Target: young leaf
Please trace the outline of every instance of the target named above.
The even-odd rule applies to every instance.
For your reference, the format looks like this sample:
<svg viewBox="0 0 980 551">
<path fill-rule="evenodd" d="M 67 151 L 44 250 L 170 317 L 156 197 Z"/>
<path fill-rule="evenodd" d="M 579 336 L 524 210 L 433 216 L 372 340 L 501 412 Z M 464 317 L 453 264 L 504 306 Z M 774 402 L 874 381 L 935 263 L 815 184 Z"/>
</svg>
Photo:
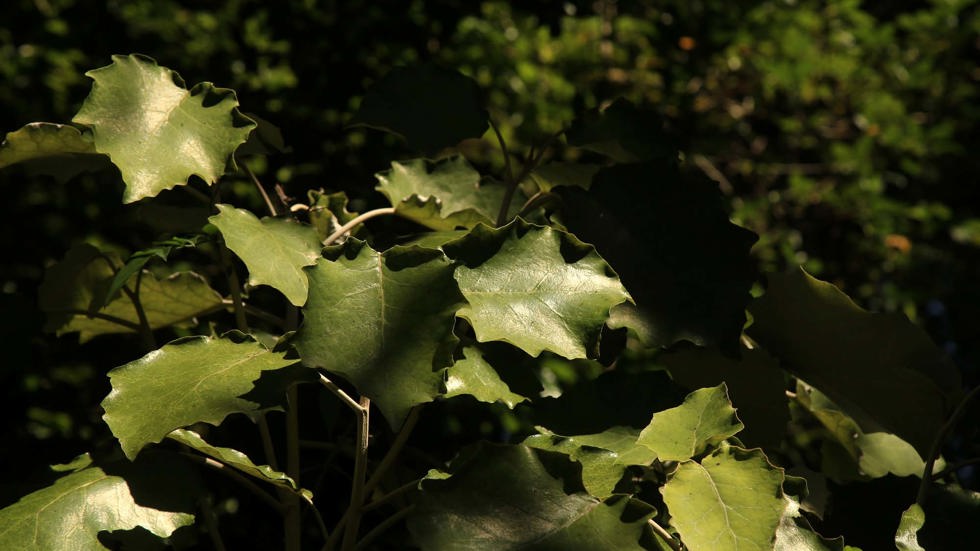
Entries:
<svg viewBox="0 0 980 551">
<path fill-rule="evenodd" d="M 232 90 L 213 87 L 212 83 L 200 83 L 188 91 L 178 75 L 147 57 L 139 55 L 116 56 L 111 65 L 85 73 L 94 81 L 92 90 L 72 122 L 91 127 L 96 151 L 107 154 L 119 169 L 126 184 L 122 202 L 130 203 L 185 183 L 194 174 L 211 184 L 224 174 L 227 167 L 234 167 L 233 154 L 256 125 L 237 110 L 238 102 Z"/>
<path fill-rule="evenodd" d="M 674 380 L 689 389 L 703 388 L 725 383 L 733 404 L 738 409 L 738 417 L 745 425 L 744 431 L 739 433 L 740 441 L 753 446 L 763 445 L 777 447 L 786 435 L 786 426 L 790 418 L 785 388 L 785 375 L 774 358 L 761 349 L 749 349 L 743 346 L 738 360 L 727 357 L 716 350 L 689 346 L 676 348 L 658 357 L 669 369 Z"/>
<path fill-rule="evenodd" d="M 145 445 L 160 441 L 174 430 L 200 421 L 216 425 L 231 413 L 250 413 L 256 411 L 260 405 L 240 397 L 253 388 L 253 383 L 264 371 L 281 369 L 296 362 L 285 358 L 283 353 L 269 351 L 258 343 L 238 333 L 232 332 L 220 338 L 206 337 L 190 337 L 174 341 L 139 359 L 109 371 L 112 390 L 102 403 L 105 413 L 103 418 L 119 441 L 126 456 L 132 459 Z"/>
<path fill-rule="evenodd" d="M 409 147 L 430 156 L 447 147 L 454 146 L 465 138 L 480 138 L 488 128 L 488 114 L 483 105 L 479 88 L 475 81 L 453 70 L 449 70 L 429 64 L 393 69 L 368 91 L 351 123 L 356 126 L 365 126 L 390 132 L 404 137 Z"/>
<path fill-rule="evenodd" d="M 161 280 L 150 272 L 144 272 L 139 291 L 140 303 L 146 315 L 150 328 L 154 330 L 192 320 L 197 316 L 223 308 L 223 299 L 201 276 L 192 272 L 181 272 Z M 78 331 L 80 341 L 85 342 L 96 336 L 104 334 L 135 332 L 134 329 L 104 319 L 88 317 L 82 313 L 71 318 L 70 322 L 58 329 L 57 335 Z M 139 324 L 139 319 L 132 301 L 126 294 L 120 294 L 104 308 L 91 310 L 134 324 Z"/>
<path fill-rule="evenodd" d="M 736 551 L 771 550 L 785 506 L 782 490 L 783 471 L 769 464 L 761 450 L 744 450 L 723 444 L 699 463 L 692 461 L 682 462 L 663 488 L 662 494 L 671 516 L 671 524 L 676 527 L 684 543 L 690 551 Z"/>
<path fill-rule="evenodd" d="M 463 300 L 452 277 L 453 266 L 440 251 L 410 247 L 396 247 L 380 254 L 359 240 L 353 239 L 330 251 L 334 260 L 322 259 L 306 271 L 310 281 L 309 297 L 304 312 L 304 320 L 293 341 L 305 365 L 340 374 L 353 383 L 361 393 L 371 399 L 392 426 L 398 427 L 412 406 L 430 401 L 440 394 L 443 378 L 441 369 L 452 364 L 452 351 L 457 341 L 452 332 L 455 313 Z"/>
<path fill-rule="evenodd" d="M 195 520 L 193 514 L 160 510 L 137 503 L 125 478 L 108 474 L 100 467 L 88 466 L 59 478 L 54 484 L 23 497 L 16 503 L 0 511 L 0 548 L 27 551 L 75 551 L 108 549 L 99 542 L 98 534 L 103 531 L 126 530 L 141 527 L 160 537 L 168 537 L 178 528 L 192 524 Z"/>
<path fill-rule="evenodd" d="M 431 164 L 420 158 L 405 162 L 392 162 L 389 170 L 376 174 L 379 184 L 376 189 L 385 195 L 400 214 L 418 223 L 436 230 L 453 230 L 459 228 L 471 228 L 481 223 L 493 225 L 506 189 L 501 185 L 481 185 L 481 175 L 461 156 L 453 156 Z"/>
<path fill-rule="evenodd" d="M 207 442 L 196 432 L 184 429 L 178 429 L 170 433 L 167 437 L 193 449 L 241 472 L 259 480 L 290 491 L 300 493 L 307 501 L 312 502 L 313 494 L 308 490 L 300 488 L 293 479 L 284 473 L 274 470 L 269 465 L 255 465 L 247 455 L 233 448 L 213 446 Z"/>
<path fill-rule="evenodd" d="M 926 551 L 919 543 L 917 533 L 922 528 L 925 523 L 925 514 L 921 506 L 917 504 L 913 504 L 903 512 L 898 528 L 895 535 L 895 543 L 898 551 Z"/>
<path fill-rule="evenodd" d="M 740 431 L 744 427 L 736 416 L 727 395 L 727 387 L 723 383 L 716 387 L 699 389 L 689 394 L 680 406 L 663 411 L 654 414 L 648 426 L 641 431 L 637 443 L 654 451 L 660 460 L 685 461 L 704 452 L 710 446 L 714 446 Z"/>
<path fill-rule="evenodd" d="M 463 358 L 455 362 L 445 373 L 445 398 L 463 395 L 471 395 L 480 401 L 490 403 L 501 401 L 513 410 L 517 403 L 524 401 L 526 397 L 513 393 L 489 363 L 484 359 L 480 350 L 472 345 L 463 349 Z"/>
<path fill-rule="evenodd" d="M 922 330 L 899 314 L 872 314 L 860 308 L 833 285 L 815 279 L 801 269 L 784 274 L 771 274 L 766 294 L 754 301 L 750 309 L 755 323 L 747 330 L 752 337 L 783 362 L 783 366 L 824 393 L 868 432 L 890 431 L 913 445 L 921 456 L 927 455 L 937 432 L 954 404 L 955 395 L 959 390 L 959 374 L 951 363 Z"/>
<path fill-rule="evenodd" d="M 111 166 L 107 157 L 96 151 L 93 142 L 91 132 L 68 125 L 38 122 L 29 124 L 16 131 L 8 133 L 0 146 L 0 169 L 16 164 L 23 164 L 29 172 L 36 174 L 50 175 L 63 182 L 82 172 L 99 170 Z"/>
<path fill-rule="evenodd" d="M 526 446 L 505 446 L 482 443 L 453 463 L 449 478 L 425 478 L 421 484 L 421 496 L 408 522 L 410 531 L 423 550 L 486 549 L 594 549 L 641 550 L 639 543 L 648 514 L 626 521 L 620 520 L 629 500 L 615 498 L 604 503 L 579 492 L 567 494 L 562 480 L 552 476 L 536 452 Z"/>
<path fill-rule="evenodd" d="M 218 204 L 219 213 L 208 220 L 220 230 L 228 247 L 244 262 L 249 271 L 249 284 L 254 285 L 268 285 L 282 292 L 293 305 L 302 306 L 307 299 L 308 283 L 303 267 L 313 265 L 320 256 L 322 246 L 314 228 L 288 219 L 264 218 L 260 220 L 247 210 L 235 208 L 229 205 Z"/>
<path fill-rule="evenodd" d="M 597 357 L 600 332 L 612 307 L 631 299 L 619 280 L 595 250 L 566 233 L 549 227 L 530 225 L 519 219 L 499 229 L 478 226 L 465 237 L 444 246 L 448 254 L 464 263 L 456 271 L 455 277 L 469 304 L 459 310 L 458 316 L 470 322 L 480 342 L 495 341 L 509 342 L 535 357 L 545 349 L 570 359 Z"/>
<path fill-rule="evenodd" d="M 561 222 L 580 239 L 594 245 L 599 254 L 616 270 L 646 321 L 647 330 L 638 332 L 647 345 L 666 347 L 684 339 L 704 347 L 715 346 L 731 357 L 737 355 L 751 285 L 755 279 L 755 263 L 748 253 L 757 235 L 730 222 L 725 202 L 715 184 L 699 179 L 690 179 L 675 167 L 661 163 L 650 162 L 607 167 L 597 173 L 588 192 L 577 187 L 563 186 L 554 190 L 562 199 Z M 611 328 L 626 326 L 611 320 Z"/>
</svg>

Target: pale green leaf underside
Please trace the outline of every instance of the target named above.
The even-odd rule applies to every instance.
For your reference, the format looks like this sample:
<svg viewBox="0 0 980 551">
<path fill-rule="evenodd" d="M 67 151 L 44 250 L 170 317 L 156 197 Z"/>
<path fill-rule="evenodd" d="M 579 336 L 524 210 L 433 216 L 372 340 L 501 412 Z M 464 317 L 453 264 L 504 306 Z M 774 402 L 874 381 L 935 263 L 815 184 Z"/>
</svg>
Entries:
<svg viewBox="0 0 980 551">
<path fill-rule="evenodd" d="M 309 296 L 304 312 L 304 321 L 293 342 L 305 365 L 322 368 L 345 377 L 355 385 L 360 393 L 372 399 L 390 424 L 398 427 L 412 406 L 430 401 L 441 393 L 443 379 L 442 368 L 452 365 L 452 351 L 457 340 L 452 333 L 455 312 L 463 302 L 452 277 L 453 266 L 441 252 L 429 249 L 395 247 L 382 254 L 353 239 L 347 242 L 336 260 L 321 259 L 306 271 L 310 282 Z"/>
<path fill-rule="evenodd" d="M 153 330 L 190 321 L 200 315 L 222 309 L 224 305 L 223 298 L 199 275 L 192 272 L 180 272 L 160 281 L 150 272 L 144 272 L 139 291 L 140 302 L 145 313 L 150 327 Z M 134 330 L 104 319 L 90 318 L 84 315 L 74 315 L 68 324 L 57 330 L 58 335 L 76 331 L 80 333 L 80 341 L 84 342 L 98 335 L 114 333 L 134 333 Z M 127 294 L 122 293 L 98 312 L 139 324 L 139 319 L 132 301 Z M 130 280 L 130 285 L 134 284 L 135 278 Z"/>
<path fill-rule="evenodd" d="M 464 357 L 453 364 L 446 372 L 444 385 L 446 398 L 463 395 L 470 395 L 483 402 L 492 403 L 498 401 L 502 402 L 512 409 L 520 402 L 528 398 L 512 392 L 490 364 L 482 356 L 480 350 L 474 347 L 466 347 L 463 351 Z"/>
<path fill-rule="evenodd" d="M 142 506 L 136 503 L 124 478 L 107 474 L 99 467 L 87 467 L 60 478 L 52 485 L 23 497 L 16 503 L 0 511 L 0 549 L 24 551 L 88 551 L 106 549 L 97 538 L 100 531 L 126 530 L 141 527 L 160 537 L 167 537 L 178 528 L 194 523 L 194 516 L 186 513 L 164 511 Z"/>
<path fill-rule="evenodd" d="M 123 197 L 125 203 L 156 195 L 164 190 L 185 184 L 190 176 L 197 175 L 210 184 L 215 182 L 233 162 L 233 153 L 256 125 L 237 111 L 238 102 L 233 91 L 204 82 L 187 91 L 177 74 L 146 57 L 137 55 L 123 56 L 116 55 L 111 65 L 85 73 L 94 81 L 92 90 L 72 122 L 91 127 L 96 151 L 108 155 L 121 172 L 126 188 Z"/>
<path fill-rule="evenodd" d="M 641 431 L 637 443 L 655 452 L 659 460 L 684 461 L 705 451 L 708 446 L 717 444 L 740 431 L 744 427 L 736 416 L 727 395 L 727 387 L 724 383 L 715 387 L 699 389 L 688 395 L 680 406 L 663 411 L 654 414 L 649 425 Z"/>
<path fill-rule="evenodd" d="M 313 494 L 308 490 L 300 488 L 293 479 L 284 473 L 277 471 L 266 465 L 256 465 L 247 455 L 233 448 L 214 446 L 205 441 L 198 433 L 185 429 L 178 429 L 170 433 L 167 437 L 193 449 L 241 472 L 255 478 L 293 492 L 299 493 L 303 498 L 312 503 Z"/>
<path fill-rule="evenodd" d="M 914 504 L 903 512 L 895 537 L 896 548 L 900 551 L 926 551 L 919 543 L 917 533 L 925 525 L 925 514 L 921 506 Z"/>
<path fill-rule="evenodd" d="M 631 298 L 607 265 L 591 247 L 575 262 L 567 262 L 562 253 L 562 246 L 585 247 L 568 234 L 551 228 L 531 225 L 518 220 L 499 229 L 489 229 L 480 225 L 466 237 L 452 244 L 460 250 L 451 254 L 457 256 L 491 241 L 499 241 L 500 247 L 494 255 L 477 265 L 463 265 L 457 269 L 455 277 L 469 304 L 459 310 L 458 316 L 470 322 L 480 342 L 503 341 L 511 343 L 534 357 L 547 350 L 570 359 L 596 357 L 598 337 L 612 307 Z"/>
<path fill-rule="evenodd" d="M 782 491 L 783 471 L 770 465 L 760 450 L 747 451 L 723 445 L 700 462 L 688 461 L 681 463 L 661 491 L 671 515 L 671 522 L 690 551 L 770 551 L 773 547 L 776 531 L 785 507 Z"/>
<path fill-rule="evenodd" d="M 38 122 L 28 124 L 18 130 L 8 133 L 0 146 L 0 169 L 17 164 L 22 164 L 30 173 L 50 175 L 61 181 L 66 181 L 80 172 L 91 170 L 96 170 L 110 166 L 108 158 L 95 150 L 91 134 L 73 126 L 51 123 Z"/>
<path fill-rule="evenodd" d="M 260 220 L 247 210 L 235 208 L 229 205 L 218 204 L 219 213 L 208 220 L 220 230 L 228 247 L 243 261 L 248 269 L 251 285 L 268 285 L 280 291 L 294 306 L 302 306 L 306 300 L 308 289 L 308 279 L 302 268 L 314 264 L 319 257 L 322 246 L 314 228 L 288 219 L 264 218 Z"/>
<path fill-rule="evenodd" d="M 416 222 L 436 230 L 453 230 L 459 228 L 473 228 L 477 223 L 493 224 L 503 199 L 505 188 L 501 185 L 480 185 L 481 176 L 462 156 L 455 156 L 430 164 L 422 158 L 404 162 L 391 162 L 392 169 L 376 174 L 379 184 L 376 189 L 386 196 L 399 214 Z"/>
<path fill-rule="evenodd" d="M 284 358 L 284 354 L 270 351 L 258 343 L 233 333 L 220 338 L 206 337 L 191 337 L 175 341 L 139 359 L 109 371 L 113 391 L 101 402 L 105 412 L 104 419 L 118 440 L 126 456 L 132 459 L 145 445 L 160 441 L 174 430 L 199 422 L 217 425 L 231 413 L 248 413 L 258 410 L 258 404 L 240 397 L 253 389 L 253 382 L 265 371 L 280 369 L 296 362 Z"/>
</svg>

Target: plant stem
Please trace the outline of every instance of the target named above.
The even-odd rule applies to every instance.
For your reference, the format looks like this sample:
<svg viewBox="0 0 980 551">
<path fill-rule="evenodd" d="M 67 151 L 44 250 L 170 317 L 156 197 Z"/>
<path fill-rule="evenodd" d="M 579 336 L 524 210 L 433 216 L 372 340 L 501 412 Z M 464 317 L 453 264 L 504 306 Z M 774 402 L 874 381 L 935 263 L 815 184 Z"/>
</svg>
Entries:
<svg viewBox="0 0 980 551">
<path fill-rule="evenodd" d="M 113 323 L 127 328 L 135 332 L 140 332 L 140 325 L 124 319 L 104 313 L 78 309 L 53 309 L 47 311 L 51 313 L 60 313 L 78 315 L 82 315 L 91 318 L 99 319 Z"/>
<path fill-rule="evenodd" d="M 323 373 L 319 373 L 320 380 L 323 385 L 334 394 L 340 398 L 347 406 L 354 410 L 356 414 L 360 414 L 362 409 L 361 405 L 342 389 L 325 376 Z"/>
<path fill-rule="evenodd" d="M 955 424 L 966 410 L 966 405 L 974 398 L 980 394 L 980 384 L 971 390 L 960 402 L 948 419 L 941 428 L 934 441 L 924 468 L 922 478 L 919 487 L 916 502 L 919 506 L 924 506 L 929 485 L 931 481 L 935 462 L 942 451 L 942 447 Z"/>
<path fill-rule="evenodd" d="M 344 531 L 344 536 L 342 546 L 342 551 L 353 551 L 357 539 L 361 517 L 364 498 L 365 479 L 367 466 L 367 456 L 369 441 L 370 419 L 370 399 L 362 396 L 359 401 L 360 410 L 357 419 L 357 431 L 358 439 L 355 458 L 355 464 L 348 518 Z"/>
<path fill-rule="evenodd" d="M 299 431 L 299 415 L 298 386 L 294 384 L 288 387 L 287 391 L 286 426 L 287 456 L 286 473 L 298 486 L 300 482 Z M 285 535 L 285 550 L 290 551 L 299 551 L 301 547 L 301 537 L 302 531 L 300 501 L 299 496 L 292 492 L 284 493 L 280 495 L 285 511 L 284 523 Z"/>
<path fill-rule="evenodd" d="M 140 336 L 148 350 L 146 351 L 151 351 L 157 348 L 154 336 L 140 298 L 140 290 L 144 272 L 140 270 L 137 275 L 135 290 L 131 291 L 125 284 L 122 289 L 130 299 L 132 303 L 139 321 L 140 331 Z"/>
<path fill-rule="evenodd" d="M 222 240 L 218 247 L 221 263 L 224 265 L 227 276 L 230 292 L 232 296 L 232 303 L 234 311 L 236 323 L 236 328 L 243 333 L 249 332 L 242 295 L 241 283 L 227 247 Z"/>
<path fill-rule="evenodd" d="M 949 465 L 940 472 L 932 475 L 932 480 L 937 480 L 942 478 L 953 472 L 957 471 L 964 467 L 976 464 L 980 464 L 980 457 L 975 457 L 964 460 Z"/>
<path fill-rule="evenodd" d="M 245 476 L 239 473 L 235 470 L 216 460 L 211 458 L 187 452 L 177 452 L 182 455 L 196 462 L 214 469 L 233 479 L 258 497 L 279 513 L 283 514 L 283 508 L 281 504 L 261 488 Z"/>
<path fill-rule="evenodd" d="M 539 165 L 551 143 L 557 139 L 564 132 L 564 128 L 548 138 L 538 151 L 532 147 L 527 161 L 522 168 L 521 172 L 515 177 L 509 165 L 509 155 L 504 144 L 502 136 L 491 121 L 493 127 L 501 144 L 501 148 L 504 153 L 507 170 L 507 178 L 505 194 L 501 204 L 496 223 L 498 227 L 503 226 L 507 221 L 507 215 L 516 190 L 522 181 Z"/>
<path fill-rule="evenodd" d="M 241 165 L 261 195 L 269 211 L 272 216 L 278 216 L 278 211 L 275 205 L 263 186 L 251 169 L 243 161 L 238 161 Z"/>
<path fill-rule="evenodd" d="M 394 214 L 396 209 L 393 207 L 387 207 L 372 210 L 361 214 L 339 228 L 322 242 L 324 246 L 330 245 L 353 228 L 362 223 L 370 219 L 380 216 Z"/>
<path fill-rule="evenodd" d="M 365 494 L 370 493 L 380 482 L 383 477 L 396 459 L 418 421 L 420 414 L 421 406 L 415 406 L 410 411 L 391 446 L 365 486 Z"/>
<path fill-rule="evenodd" d="M 366 534 L 364 538 L 357 544 L 354 550 L 359 551 L 366 549 L 377 537 L 402 520 L 415 509 L 413 505 L 397 512 L 380 523 Z"/>
<path fill-rule="evenodd" d="M 202 497 L 199 501 L 202 511 L 209 536 L 216 551 L 226 551 L 226 547 L 221 537 L 218 525 L 217 517 L 212 506 L 210 496 Z"/>
<path fill-rule="evenodd" d="M 286 327 L 286 320 L 276 315 L 249 304 L 243 304 L 246 314 L 252 315 L 254 317 L 276 325 L 282 328 Z"/>
<path fill-rule="evenodd" d="M 259 430 L 265 456 L 266 456 L 266 461 L 272 469 L 279 471 L 277 458 L 266 415 L 262 414 L 257 419 L 256 423 Z"/>
<path fill-rule="evenodd" d="M 664 540 L 671 549 L 675 551 L 682 551 L 682 546 L 672 535 L 672 534 L 652 519 L 648 519 L 648 524 L 660 538 Z"/>
<path fill-rule="evenodd" d="M 389 502 L 399 496 L 412 491 L 417 488 L 421 479 L 416 479 L 374 500 L 364 506 L 361 512 L 368 512 L 377 508 Z"/>
<path fill-rule="evenodd" d="M 525 203 L 521 208 L 517 216 L 521 217 L 525 216 L 534 209 L 539 207 L 557 198 L 555 194 L 548 192 L 539 191 L 525 202 Z"/>
</svg>

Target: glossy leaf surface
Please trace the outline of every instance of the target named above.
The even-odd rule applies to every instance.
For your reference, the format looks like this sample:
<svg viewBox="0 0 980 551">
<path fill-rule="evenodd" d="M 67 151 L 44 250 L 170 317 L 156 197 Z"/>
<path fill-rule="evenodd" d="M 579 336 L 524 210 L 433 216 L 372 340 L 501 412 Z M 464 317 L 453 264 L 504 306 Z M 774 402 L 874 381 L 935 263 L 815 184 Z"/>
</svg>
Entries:
<svg viewBox="0 0 980 551">
<path fill-rule="evenodd" d="M 235 208 L 229 205 L 218 204 L 219 213 L 208 220 L 220 230 L 227 246 L 243 261 L 249 270 L 249 285 L 268 285 L 282 292 L 293 305 L 302 306 L 307 299 L 308 283 L 303 267 L 313 265 L 320 256 L 322 246 L 314 228 L 285 218 L 267 218 L 259 219 L 249 211 Z"/>
<path fill-rule="evenodd" d="M 722 384 L 716 387 L 699 389 L 688 395 L 680 406 L 663 411 L 654 414 L 648 426 L 641 431 L 637 443 L 655 452 L 658 458 L 663 461 L 684 461 L 702 453 L 710 446 L 714 446 L 743 429 L 728 398 L 726 385 Z"/>
<path fill-rule="evenodd" d="M 224 174 L 227 166 L 234 167 L 233 153 L 244 142 L 256 124 L 238 112 L 238 102 L 232 90 L 213 87 L 212 83 L 200 83 L 188 91 L 176 73 L 141 55 L 115 56 L 111 65 L 85 73 L 94 81 L 92 90 L 72 122 L 91 127 L 96 151 L 107 155 L 119 169 L 126 184 L 122 202 L 130 203 L 185 183 L 193 174 L 211 184 Z"/>
<path fill-rule="evenodd" d="M 456 361 L 446 372 L 444 385 L 445 389 L 444 396 L 448 398 L 463 395 L 470 395 L 483 402 L 492 403 L 500 400 L 512 410 L 517 403 L 524 401 L 525 397 L 512 392 L 490 364 L 483 357 L 479 349 L 471 346 L 463 349 L 464 358 Z"/>
<path fill-rule="evenodd" d="M 441 393 L 443 378 L 442 369 L 453 363 L 452 352 L 457 340 L 452 333 L 455 312 L 463 303 L 452 276 L 453 266 L 441 252 L 431 249 L 396 247 L 380 254 L 361 241 L 351 240 L 330 252 L 331 259 L 322 259 L 306 271 L 311 283 L 303 322 L 293 342 L 306 366 L 322 368 L 345 377 L 376 404 L 392 426 L 399 426 L 412 406 L 430 401 Z"/>
<path fill-rule="evenodd" d="M 104 419 L 118 440 L 127 457 L 132 458 L 147 444 L 158 442 L 176 429 L 200 422 L 216 425 L 231 413 L 250 413 L 258 410 L 259 404 L 242 398 L 264 371 L 278 370 L 296 362 L 285 358 L 283 353 L 270 351 L 256 342 L 233 332 L 220 338 L 208 337 L 190 337 L 172 342 L 139 359 L 109 371 L 112 390 L 102 403 L 105 412 Z"/>
</svg>

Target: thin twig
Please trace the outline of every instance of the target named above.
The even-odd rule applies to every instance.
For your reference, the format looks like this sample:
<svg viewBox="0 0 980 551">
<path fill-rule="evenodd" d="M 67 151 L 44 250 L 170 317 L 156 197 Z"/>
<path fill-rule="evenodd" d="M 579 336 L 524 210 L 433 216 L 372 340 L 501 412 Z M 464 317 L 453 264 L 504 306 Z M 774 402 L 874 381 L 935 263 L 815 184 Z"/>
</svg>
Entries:
<svg viewBox="0 0 980 551">
<path fill-rule="evenodd" d="M 262 309 L 249 304 L 242 304 L 246 313 L 252 316 L 281 327 L 285 327 L 286 323 L 286 320 Z M 228 303 L 233 305 L 233 300 Z"/>
<path fill-rule="evenodd" d="M 383 459 L 379 464 L 365 486 L 365 495 L 368 495 L 380 482 L 382 478 L 397 458 L 418 421 L 420 416 L 421 406 L 415 406 L 410 411 L 407 417 Z"/>
<path fill-rule="evenodd" d="M 949 465 L 941 471 L 932 475 L 933 480 L 937 480 L 942 478 L 953 472 L 957 471 L 964 467 L 976 464 L 980 464 L 980 457 L 974 457 L 969 459 L 963 460 Z"/>
<path fill-rule="evenodd" d="M 349 509 L 350 514 L 344 529 L 344 536 L 342 546 L 342 551 L 353 551 L 358 535 L 364 498 L 365 481 L 367 466 L 367 457 L 369 442 L 370 420 L 370 399 L 362 395 L 359 401 L 360 410 L 357 419 L 358 446 L 356 452 L 353 479 Z"/>
<path fill-rule="evenodd" d="M 651 518 L 647 521 L 649 526 L 653 529 L 655 533 L 662 538 L 673 551 L 682 551 L 682 547 L 679 541 L 674 538 L 672 534 Z"/>
<path fill-rule="evenodd" d="M 721 191 L 726 195 L 732 195 L 734 191 L 734 187 L 724 174 L 714 166 L 714 164 L 704 155 L 697 154 L 692 157 L 693 163 L 699 167 L 707 176 L 718 184 Z"/>
<path fill-rule="evenodd" d="M 533 210 L 557 198 L 555 194 L 543 191 L 539 191 L 527 200 L 521 208 L 517 216 L 524 217 Z"/>
<path fill-rule="evenodd" d="M 339 228 L 322 242 L 324 246 L 328 246 L 352 229 L 358 225 L 372 218 L 380 216 L 394 214 L 396 209 L 393 207 L 387 207 L 372 210 L 361 214 Z"/>
<path fill-rule="evenodd" d="M 221 537 L 215 512 L 211 503 L 210 497 L 202 497 L 199 501 L 203 514 L 209 536 L 216 551 L 226 551 L 226 547 Z"/>
<path fill-rule="evenodd" d="M 355 411 L 355 413 L 360 414 L 362 409 L 361 405 L 335 383 L 326 377 L 323 373 L 319 373 L 321 383 L 329 390 L 338 397 L 349 407 Z"/>
<path fill-rule="evenodd" d="M 362 512 L 367 512 L 375 509 L 406 493 L 416 490 L 421 479 L 417 479 L 403 485 L 396 489 L 378 498 L 373 500 L 362 508 Z"/>
<path fill-rule="evenodd" d="M 489 123 L 494 132 L 501 150 L 504 160 L 506 177 L 508 182 L 508 184 L 514 181 L 514 175 L 510 159 L 510 154 L 505 141 L 498 127 L 492 119 L 490 119 Z"/>
<path fill-rule="evenodd" d="M 256 420 L 262 443 L 266 461 L 273 470 L 279 471 L 277 458 L 274 445 L 271 434 L 265 414 L 261 414 Z"/>
<path fill-rule="evenodd" d="M 229 250 L 223 241 L 218 246 L 221 263 L 224 265 L 232 298 L 232 303 L 234 311 L 236 323 L 236 328 L 243 333 L 249 332 L 242 295 L 241 283 L 234 265 L 231 258 Z"/>
<path fill-rule="evenodd" d="M 287 388 L 286 428 L 287 454 L 286 474 L 299 486 L 300 482 L 299 417 L 298 386 L 294 384 Z M 286 551 L 294 550 L 298 551 L 301 547 L 301 535 L 302 531 L 300 511 L 299 496 L 295 494 L 285 495 L 280 496 L 286 511 L 284 522 L 286 534 Z"/>
<path fill-rule="evenodd" d="M 240 161 L 239 162 L 253 183 L 260 193 L 271 215 L 276 217 L 278 214 L 278 210 L 270 197 L 264 187 L 250 168 L 244 162 Z"/>
<path fill-rule="evenodd" d="M 974 398 L 980 394 L 980 384 L 971 390 L 959 403 L 949 418 L 944 424 L 935 438 L 923 471 L 922 479 L 919 486 L 916 502 L 919 506 L 924 506 L 928 488 L 932 479 L 932 474 L 936 460 L 941 453 L 942 447 L 955 424 L 966 410 L 966 405 Z"/>
<path fill-rule="evenodd" d="M 104 313 L 78 309 L 52 309 L 46 311 L 50 313 L 80 315 L 101 320 L 110 322 L 124 327 L 138 333 L 140 330 L 140 325 L 136 323 Z"/>
<path fill-rule="evenodd" d="M 391 527 L 402 520 L 414 510 L 414 504 L 397 512 L 380 523 L 367 533 L 353 550 L 358 551 L 366 549 L 375 539 L 386 531 Z"/>
<path fill-rule="evenodd" d="M 143 276 L 145 272 L 141 269 L 137 274 L 135 289 L 131 291 L 126 285 L 122 285 L 122 289 L 129 298 L 133 306 L 140 324 L 140 335 L 149 351 L 157 348 L 155 339 L 144 308 L 140 298 L 140 290 Z"/>
</svg>

